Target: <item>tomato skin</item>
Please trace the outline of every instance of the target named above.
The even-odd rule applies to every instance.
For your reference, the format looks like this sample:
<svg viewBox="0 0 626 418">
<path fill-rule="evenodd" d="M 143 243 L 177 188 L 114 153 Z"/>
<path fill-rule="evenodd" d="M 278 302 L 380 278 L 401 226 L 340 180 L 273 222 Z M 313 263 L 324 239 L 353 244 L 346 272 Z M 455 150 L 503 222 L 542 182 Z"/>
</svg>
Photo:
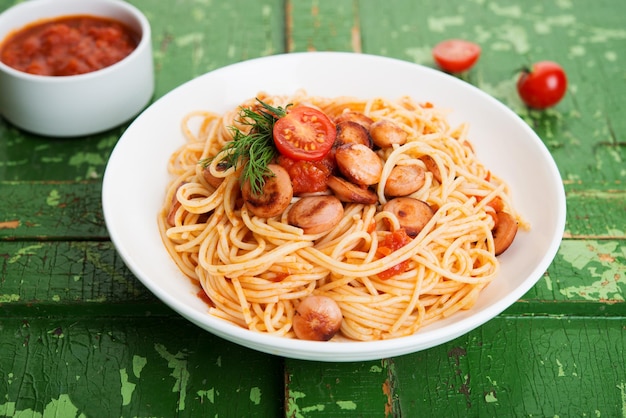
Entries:
<svg viewBox="0 0 626 418">
<path fill-rule="evenodd" d="M 321 111 L 317 109 L 305 106 L 298 106 L 291 109 L 289 113 L 276 121 L 273 130 L 273 136 L 276 147 L 280 153 L 285 156 L 296 160 L 317 161 L 321 160 L 331 149 L 336 137 L 336 127 L 329 117 Z"/>
<path fill-rule="evenodd" d="M 481 50 L 479 45 L 470 41 L 459 39 L 451 39 L 440 42 L 434 47 L 432 52 L 434 60 L 441 69 L 447 72 L 454 73 L 459 73 L 469 70 L 477 61 L 480 56 Z"/>
<path fill-rule="evenodd" d="M 528 107 L 536 109 L 545 109 L 553 106 L 560 102 L 566 93 L 567 87 L 567 78 L 564 69 L 557 63 L 550 61 L 541 61 L 534 64 L 530 70 L 523 70 L 517 82 L 517 90 L 522 100 Z"/>
</svg>

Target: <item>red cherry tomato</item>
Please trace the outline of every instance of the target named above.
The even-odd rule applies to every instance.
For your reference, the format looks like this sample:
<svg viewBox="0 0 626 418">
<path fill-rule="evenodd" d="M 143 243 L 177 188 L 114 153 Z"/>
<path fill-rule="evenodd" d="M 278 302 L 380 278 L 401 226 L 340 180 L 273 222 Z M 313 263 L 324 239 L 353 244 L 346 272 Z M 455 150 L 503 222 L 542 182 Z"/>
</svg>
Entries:
<svg viewBox="0 0 626 418">
<path fill-rule="evenodd" d="M 481 47 L 477 44 L 469 41 L 458 39 L 452 39 L 450 40 L 442 41 L 433 48 L 433 58 L 440 68 L 447 72 L 456 73 L 467 71 L 475 64 L 479 57 L 481 52 Z"/>
<path fill-rule="evenodd" d="M 336 128 L 332 121 L 322 112 L 314 108 L 303 106 L 296 106 L 287 115 L 279 119 L 275 124 L 273 130 L 273 136 L 275 144 L 278 150 L 282 155 L 296 160 L 319 161 L 329 152 L 334 142 L 336 135 Z"/>
<path fill-rule="evenodd" d="M 534 64 L 531 69 L 522 71 L 517 83 L 517 90 L 523 102 L 529 107 L 537 109 L 544 109 L 555 105 L 564 97 L 567 87 L 567 80 L 566 73 L 560 65 L 551 61 L 542 61 Z"/>
</svg>

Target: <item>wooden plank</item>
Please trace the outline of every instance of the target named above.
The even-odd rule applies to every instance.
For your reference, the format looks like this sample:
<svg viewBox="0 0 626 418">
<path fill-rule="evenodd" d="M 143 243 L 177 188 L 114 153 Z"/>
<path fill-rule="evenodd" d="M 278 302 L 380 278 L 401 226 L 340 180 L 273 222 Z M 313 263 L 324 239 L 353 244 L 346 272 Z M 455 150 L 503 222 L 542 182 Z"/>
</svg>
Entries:
<svg viewBox="0 0 626 418">
<path fill-rule="evenodd" d="M 105 312 L 113 305 L 118 306 L 117 313 L 137 314 L 146 310 L 158 309 L 162 304 L 156 300 L 126 267 L 110 242 L 64 241 L 33 242 L 29 241 L 0 241 L 0 311 L 7 310 L 25 315 L 60 312 L 74 305 L 80 306 L 81 311 Z M 509 313 L 532 314 L 623 315 L 626 308 L 626 240 L 575 240 L 565 239 L 554 261 L 546 273 L 520 301 L 509 309 Z"/>
<path fill-rule="evenodd" d="M 157 300 L 126 267 L 109 242 L 64 241 L 37 242 L 0 242 L 0 315 L 41 316 L 68 313 L 114 315 L 144 315 L 148 313 L 161 314 L 170 312 L 163 303 Z"/>
<path fill-rule="evenodd" d="M 287 0 L 286 5 L 286 52 L 332 51 L 362 52 L 361 41 L 361 32 L 356 0 L 333 0 L 332 2 L 315 0 L 309 1 Z M 332 72 L 331 67 L 328 72 Z"/>
<path fill-rule="evenodd" d="M 286 389 L 285 416 L 289 418 L 316 417 L 380 417 L 387 416 L 392 410 L 392 400 L 390 374 L 387 360 L 349 363 L 333 363 L 311 362 L 286 359 Z"/>
<path fill-rule="evenodd" d="M 614 319 L 592 318 L 501 317 L 458 339 L 429 350 L 392 359 L 389 367 L 394 374 L 392 393 L 398 400 L 394 415 L 404 417 L 427 416 L 623 416 L 626 411 L 626 369 L 623 354 L 626 349 L 626 330 L 623 317 Z"/>
<path fill-rule="evenodd" d="M 83 417 L 160 416 L 194 417 L 201 416 L 253 417 L 281 417 L 283 393 L 283 371 L 282 359 L 250 350 L 215 337 L 179 318 L 146 317 L 128 318 L 66 317 L 40 319 L 31 317 L 0 317 L 0 346 L 5 355 L 0 356 L 0 416 L 79 416 Z"/>
<path fill-rule="evenodd" d="M 623 361 L 623 353 L 626 346 L 626 331 L 623 317 L 609 320 L 604 318 L 499 317 L 462 337 L 436 347 L 416 353 L 376 362 L 333 364 L 285 360 L 288 372 L 287 417 L 359 416 L 432 417 L 469 416 L 620 416 L 624 413 L 624 395 L 626 391 L 626 367 Z M 344 404 L 338 402 L 346 398 L 352 401 Z"/>
<path fill-rule="evenodd" d="M 104 222 L 101 201 L 102 186 L 99 180 L 73 182 L 67 181 L 56 182 L 52 181 L 42 182 L 28 181 L 0 182 L 0 239 L 19 239 L 30 238 L 47 239 L 70 238 L 109 239 Z"/>
<path fill-rule="evenodd" d="M 102 183 L 98 180 L 84 181 L 0 181 L 0 239 L 27 239 L 31 238 L 56 239 L 64 239 L 76 237 L 94 239 L 107 239 L 108 235 L 105 227 L 101 204 Z M 626 192 L 619 184 L 594 182 L 590 183 L 568 182 L 565 186 L 568 213 L 565 237 L 570 238 L 597 239 L 625 239 L 626 235 L 623 216 L 626 211 Z"/>
</svg>

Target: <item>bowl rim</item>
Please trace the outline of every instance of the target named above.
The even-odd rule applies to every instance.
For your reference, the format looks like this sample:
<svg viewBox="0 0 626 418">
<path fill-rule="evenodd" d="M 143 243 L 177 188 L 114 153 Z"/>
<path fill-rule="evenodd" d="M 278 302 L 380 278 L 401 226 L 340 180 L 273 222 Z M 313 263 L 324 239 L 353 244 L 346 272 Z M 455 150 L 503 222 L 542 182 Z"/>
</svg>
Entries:
<svg viewBox="0 0 626 418">
<path fill-rule="evenodd" d="M 533 130 L 509 108 L 499 101 L 476 87 L 422 65 L 394 58 L 360 53 L 332 52 L 303 52 L 282 54 L 257 58 L 224 66 L 182 84 L 163 96 L 134 121 L 113 150 L 104 174 L 102 199 L 105 222 L 114 246 L 128 268 L 153 294 L 183 317 L 207 331 L 222 338 L 263 352 L 295 359 L 338 362 L 372 360 L 411 353 L 438 345 L 466 333 L 490 320 L 509 306 L 539 280 L 554 258 L 560 245 L 565 224 L 566 210 L 565 194 L 558 168 L 545 145 Z M 393 65 L 394 69 L 411 70 L 411 73 L 426 74 L 433 78 L 447 77 L 447 84 L 469 91 L 507 115 L 507 120 L 515 121 L 516 129 L 528 136 L 534 152 L 546 159 L 545 169 L 550 175 L 547 182 L 556 191 L 552 197 L 557 204 L 553 210 L 554 222 L 550 231 L 550 243 L 536 265 L 524 280 L 508 292 L 505 298 L 495 301 L 479 311 L 472 311 L 469 317 L 456 315 L 455 324 L 450 324 L 406 337 L 395 339 L 393 344 L 389 344 L 390 340 L 347 343 L 351 345 L 352 351 L 340 349 L 345 343 L 332 341 L 321 343 L 288 339 L 265 334 L 255 334 L 251 331 L 211 317 L 184 303 L 188 300 L 173 299 L 160 284 L 145 275 L 144 266 L 137 263 L 114 218 L 116 210 L 113 197 L 119 197 L 119 191 L 110 189 L 115 184 L 120 157 L 133 149 L 134 142 L 129 139 L 143 124 L 162 109 L 169 109 L 168 101 L 176 101 L 179 96 L 185 97 L 187 90 L 210 77 L 214 86 L 231 71 L 241 72 L 252 64 L 256 65 L 291 64 L 307 69 L 317 58 L 338 64 L 336 60 L 358 60 L 360 64 L 383 62 Z"/>
<path fill-rule="evenodd" d="M 130 54 L 119 61 L 103 68 L 85 73 L 66 76 L 57 76 L 33 74 L 18 70 L 6 64 L 0 59 L 0 71 L 19 79 L 36 83 L 45 83 L 62 84 L 69 83 L 79 80 L 85 80 L 102 77 L 108 73 L 116 70 L 137 56 L 146 48 L 151 48 L 151 27 L 148 19 L 143 12 L 133 5 L 127 2 L 119 0 L 92 0 L 88 1 L 78 0 L 31 0 L 27 2 L 19 3 L 10 7 L 0 14 L 0 21 L 10 18 L 12 14 L 27 10 L 37 9 L 42 3 L 55 4 L 78 5 L 82 8 L 86 5 L 90 6 L 94 4 L 105 4 L 127 13 L 135 19 L 139 26 L 140 39 L 137 45 Z M 51 12 L 49 16 L 39 17 L 17 27 L 12 27 L 5 33 L 0 33 L 0 51 L 8 36 L 21 30 L 27 26 L 40 21 L 45 21 L 66 16 L 82 15 L 98 17 L 107 17 L 95 12 L 78 12 L 74 13 L 58 12 Z"/>
</svg>

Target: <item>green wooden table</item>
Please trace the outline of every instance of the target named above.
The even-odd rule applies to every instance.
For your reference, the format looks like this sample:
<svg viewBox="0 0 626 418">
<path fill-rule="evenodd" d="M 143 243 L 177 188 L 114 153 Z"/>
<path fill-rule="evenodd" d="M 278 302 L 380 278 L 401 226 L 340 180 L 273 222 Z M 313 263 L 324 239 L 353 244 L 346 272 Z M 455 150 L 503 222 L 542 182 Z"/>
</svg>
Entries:
<svg viewBox="0 0 626 418">
<path fill-rule="evenodd" d="M 0 415 L 20 417 L 197 417 L 342 417 L 423 416 L 538 417 L 626 417 L 626 69 L 626 2 L 619 0 L 455 0 L 389 1 L 357 0 L 182 0 L 170 1 L 132 0 L 147 15 L 152 25 L 156 78 L 156 99 L 189 79 L 234 62 L 284 52 L 320 50 L 366 52 L 433 66 L 430 49 L 439 40 L 456 37 L 471 39 L 483 45 L 482 58 L 465 79 L 505 103 L 531 125 L 547 145 L 560 169 L 567 195 L 568 213 L 564 239 L 554 262 L 532 290 L 502 314 L 472 332 L 440 346 L 409 355 L 377 361 L 336 363 L 298 361 L 264 354 L 222 340 L 188 323 L 154 297 L 125 267 L 108 238 L 101 209 L 101 183 L 107 160 L 125 126 L 97 135 L 76 139 L 52 139 L 25 134 L 0 118 Z M 558 61 L 566 68 L 570 82 L 568 94 L 558 106 L 544 112 L 527 110 L 515 92 L 516 71 L 542 58 Z M 0 0 L 0 12 L 17 1 Z"/>
</svg>

